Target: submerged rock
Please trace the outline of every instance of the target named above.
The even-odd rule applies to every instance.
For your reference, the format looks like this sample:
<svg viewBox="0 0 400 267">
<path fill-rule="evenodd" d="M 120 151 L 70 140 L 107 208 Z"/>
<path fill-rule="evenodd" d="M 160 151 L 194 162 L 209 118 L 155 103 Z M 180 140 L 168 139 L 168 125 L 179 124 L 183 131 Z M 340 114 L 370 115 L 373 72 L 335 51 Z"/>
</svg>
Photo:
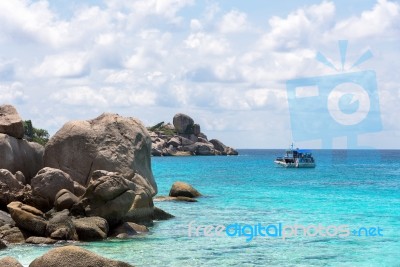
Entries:
<svg viewBox="0 0 400 267">
<path fill-rule="evenodd" d="M 174 218 L 175 216 L 157 207 L 154 207 L 153 221 L 154 220 L 166 220 Z"/>
<path fill-rule="evenodd" d="M 145 233 L 149 231 L 147 227 L 143 225 L 141 225 L 134 223 L 130 222 L 126 222 L 120 225 L 119 225 L 113 229 L 111 235 L 112 237 L 121 238 L 126 238 L 137 235 L 137 234 L 141 233 Z"/>
<path fill-rule="evenodd" d="M 119 261 L 111 260 L 98 255 L 94 253 L 79 247 L 75 246 L 66 246 L 52 249 L 46 253 L 42 256 L 34 260 L 29 266 L 32 267 L 72 267 L 70 266 L 79 267 L 93 267 L 97 266 L 106 267 L 131 267 L 132 265 Z"/>
<path fill-rule="evenodd" d="M 188 197 L 180 196 L 176 197 L 166 196 L 158 196 L 154 198 L 154 201 L 161 202 L 166 201 L 170 201 L 187 202 L 199 202 L 196 199 Z"/>
</svg>

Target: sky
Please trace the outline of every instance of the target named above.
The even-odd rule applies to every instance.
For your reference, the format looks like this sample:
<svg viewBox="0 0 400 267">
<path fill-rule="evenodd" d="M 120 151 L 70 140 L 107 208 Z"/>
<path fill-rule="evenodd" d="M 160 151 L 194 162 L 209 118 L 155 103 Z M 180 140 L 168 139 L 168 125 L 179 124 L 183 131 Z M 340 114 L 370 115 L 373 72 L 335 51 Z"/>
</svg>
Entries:
<svg viewBox="0 0 400 267">
<path fill-rule="evenodd" d="M 297 146 L 315 148 L 400 148 L 400 62 L 400 2 L 387 0 L 321 1 L 307 0 L 303 1 L 227 0 L 214 1 L 180 0 L 92 0 L 88 1 L 68 0 L 41 1 L 27 0 L 0 0 L 0 104 L 6 103 L 15 105 L 23 119 L 31 119 L 35 127 L 47 129 L 52 135 L 66 122 L 72 120 L 93 119 L 105 111 L 138 118 L 148 127 L 162 121 L 171 122 L 176 112 L 190 115 L 209 138 L 218 138 L 228 145 L 237 148 L 286 148 L 294 141 Z M 358 64 L 354 64 L 363 55 L 365 60 Z"/>
</svg>

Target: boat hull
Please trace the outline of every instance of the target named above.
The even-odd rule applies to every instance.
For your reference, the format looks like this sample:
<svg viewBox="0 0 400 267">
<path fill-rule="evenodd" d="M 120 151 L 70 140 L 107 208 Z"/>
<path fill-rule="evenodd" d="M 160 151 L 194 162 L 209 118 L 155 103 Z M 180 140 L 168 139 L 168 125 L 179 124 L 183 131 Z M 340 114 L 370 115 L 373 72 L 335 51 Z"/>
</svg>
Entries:
<svg viewBox="0 0 400 267">
<path fill-rule="evenodd" d="M 314 163 L 289 163 L 281 161 L 274 161 L 277 165 L 286 168 L 315 168 L 316 166 L 316 164 Z"/>
</svg>

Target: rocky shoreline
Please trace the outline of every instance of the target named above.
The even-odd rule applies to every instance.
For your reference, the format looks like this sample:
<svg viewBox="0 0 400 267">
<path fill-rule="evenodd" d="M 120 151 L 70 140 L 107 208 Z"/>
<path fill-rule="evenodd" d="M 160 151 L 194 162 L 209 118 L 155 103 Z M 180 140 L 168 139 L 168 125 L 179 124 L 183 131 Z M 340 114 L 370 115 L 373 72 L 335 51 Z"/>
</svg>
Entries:
<svg viewBox="0 0 400 267">
<path fill-rule="evenodd" d="M 154 126 L 148 128 L 152 142 L 152 148 L 151 152 L 152 156 L 194 156 L 198 155 L 202 156 L 221 155 L 238 155 L 238 152 L 234 149 L 225 145 L 220 141 L 216 139 L 209 140 L 205 134 L 201 132 L 201 126 L 195 122 L 191 117 L 185 114 L 179 113 L 173 117 L 173 124 L 161 122 Z"/>
<path fill-rule="evenodd" d="M 45 147 L 25 140 L 22 120 L 14 106 L 2 105 L 0 112 L 0 249 L 4 249 L 10 244 L 28 243 L 35 244 L 51 244 L 69 241 L 93 241 L 111 238 L 128 238 L 135 235 L 148 232 L 147 226 L 151 226 L 154 220 L 165 220 L 174 216 L 154 206 L 153 198 L 157 193 L 157 187 L 151 168 L 151 156 L 155 141 L 161 140 L 160 134 L 154 139 L 155 131 L 150 134 L 139 120 L 106 113 L 94 119 L 85 121 L 69 121 L 49 141 Z M 108 260 L 77 247 L 55 248 L 31 263 L 31 267 L 50 266 L 90 266 L 91 259 L 102 263 L 101 266 L 132 266 L 124 263 Z M 163 200 L 177 200 L 191 202 L 201 194 L 189 185 L 180 182 L 173 185 L 170 195 Z M 196 136 L 197 140 L 189 143 L 196 148 L 196 154 L 203 150 L 198 142 L 202 137 L 199 129 L 190 134 Z M 14 260 L 8 257 L 0 259 L 0 266 L 21 266 Z M 165 148 L 173 154 L 185 149 L 186 145 L 176 146 Z M 214 146 L 201 142 L 214 154 L 224 154 Z M 70 255 L 74 261 L 62 261 L 63 255 Z M 177 126 L 178 132 L 173 138 L 185 138 Z M 185 135 L 192 131 L 186 126 Z M 166 143 L 171 143 L 170 138 Z"/>
</svg>

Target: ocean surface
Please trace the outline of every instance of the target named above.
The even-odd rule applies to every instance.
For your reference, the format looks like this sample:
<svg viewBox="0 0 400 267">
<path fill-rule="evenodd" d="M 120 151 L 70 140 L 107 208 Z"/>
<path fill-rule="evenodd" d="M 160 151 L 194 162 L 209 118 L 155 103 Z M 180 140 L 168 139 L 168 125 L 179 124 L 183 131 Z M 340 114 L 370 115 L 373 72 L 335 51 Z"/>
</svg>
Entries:
<svg viewBox="0 0 400 267">
<path fill-rule="evenodd" d="M 273 165 L 274 158 L 283 154 L 284 150 L 239 150 L 240 156 L 194 157 L 152 157 L 152 166 L 159 190 L 159 195 L 167 195 L 173 182 L 178 180 L 190 183 L 204 195 L 195 203 L 171 202 L 155 202 L 155 205 L 176 216 L 173 220 L 156 222 L 150 233 L 127 240 L 113 240 L 91 243 L 78 243 L 83 247 L 107 257 L 128 262 L 137 266 L 400 266 L 400 151 L 380 150 L 314 150 L 317 165 L 316 169 L 285 169 Z M 49 250 L 52 246 L 19 245 L 0 251 L 0 257 L 7 255 L 15 257 L 26 267 L 35 258 Z M 269 226 L 267 234 L 250 237 L 251 231 L 256 232 L 254 225 L 265 227 Z M 215 226 L 228 226 L 229 234 L 220 230 L 216 237 Z M 299 227 L 296 236 L 290 227 L 294 225 L 308 227 L 304 232 Z M 316 231 L 316 227 L 329 227 L 329 235 Z M 205 236 L 204 227 L 210 229 L 206 234 L 215 236 Z M 282 233 L 278 227 L 287 227 Z"/>
</svg>

